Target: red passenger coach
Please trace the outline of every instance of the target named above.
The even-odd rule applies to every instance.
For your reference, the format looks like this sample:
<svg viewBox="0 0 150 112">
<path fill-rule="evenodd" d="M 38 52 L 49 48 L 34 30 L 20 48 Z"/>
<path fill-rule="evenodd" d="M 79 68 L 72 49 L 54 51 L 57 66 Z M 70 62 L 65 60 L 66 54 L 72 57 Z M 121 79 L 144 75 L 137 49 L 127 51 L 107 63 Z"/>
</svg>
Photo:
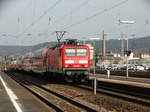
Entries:
<svg viewBox="0 0 150 112">
<path fill-rule="evenodd" d="M 90 63 L 90 50 L 89 46 L 85 45 L 78 45 L 77 40 L 71 39 L 69 39 L 65 41 L 65 42 L 57 44 L 57 45 L 48 49 L 44 54 L 44 67 L 45 67 L 47 72 L 56 73 L 65 77 L 65 79 L 72 81 L 76 80 L 79 81 L 87 79 L 89 77 Z"/>
</svg>

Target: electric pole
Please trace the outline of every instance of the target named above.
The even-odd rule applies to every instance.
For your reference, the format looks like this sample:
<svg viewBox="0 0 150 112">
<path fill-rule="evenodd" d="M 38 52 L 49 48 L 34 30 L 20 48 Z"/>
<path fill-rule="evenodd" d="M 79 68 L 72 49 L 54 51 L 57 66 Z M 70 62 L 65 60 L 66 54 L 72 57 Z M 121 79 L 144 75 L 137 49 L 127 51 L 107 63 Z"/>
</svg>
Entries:
<svg viewBox="0 0 150 112">
<path fill-rule="evenodd" d="M 122 32 L 121 37 L 121 55 L 124 56 L 124 34 Z"/>
<path fill-rule="evenodd" d="M 102 36 L 103 40 L 102 38 L 103 41 L 102 46 L 102 55 L 103 57 L 106 56 L 106 43 L 105 36 L 106 36 L 108 35 L 104 33 L 104 32 L 103 30 Z"/>
</svg>

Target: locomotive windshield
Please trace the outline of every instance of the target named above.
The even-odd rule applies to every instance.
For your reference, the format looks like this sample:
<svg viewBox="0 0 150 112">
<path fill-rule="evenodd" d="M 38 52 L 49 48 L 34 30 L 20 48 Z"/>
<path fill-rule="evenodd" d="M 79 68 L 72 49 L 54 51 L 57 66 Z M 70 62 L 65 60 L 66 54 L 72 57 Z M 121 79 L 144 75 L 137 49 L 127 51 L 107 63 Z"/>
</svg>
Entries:
<svg viewBox="0 0 150 112">
<path fill-rule="evenodd" d="M 66 56 L 75 56 L 76 55 L 75 50 L 76 49 L 66 49 L 65 53 L 66 51 Z"/>
<path fill-rule="evenodd" d="M 83 49 L 79 48 L 81 49 L 77 49 L 77 56 L 87 56 L 87 49 Z"/>
<path fill-rule="evenodd" d="M 65 50 L 66 56 L 87 56 L 87 49 L 86 48 L 82 48 L 74 49 L 69 48 Z"/>
</svg>

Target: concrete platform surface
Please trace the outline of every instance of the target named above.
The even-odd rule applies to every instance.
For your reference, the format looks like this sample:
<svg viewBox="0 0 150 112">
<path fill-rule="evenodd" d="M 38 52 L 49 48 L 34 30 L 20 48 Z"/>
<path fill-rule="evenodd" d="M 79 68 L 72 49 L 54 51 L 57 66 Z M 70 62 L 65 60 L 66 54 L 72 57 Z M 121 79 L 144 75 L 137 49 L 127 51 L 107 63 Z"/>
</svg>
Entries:
<svg viewBox="0 0 150 112">
<path fill-rule="evenodd" d="M 0 112 L 51 112 L 50 109 L 51 108 L 48 108 L 45 104 L 41 102 L 34 96 L 29 92 L 18 84 L 8 76 L 4 73 L 0 71 Z"/>
<path fill-rule="evenodd" d="M 110 75 L 109 79 L 108 76 L 103 74 L 95 74 L 95 76 L 92 74 L 90 74 L 90 79 L 93 79 L 96 75 L 97 80 L 102 81 L 114 83 L 118 84 L 122 84 L 129 85 L 137 87 L 148 88 L 150 89 L 150 79 L 143 78 L 129 77 L 127 78 L 123 76 L 118 76 Z"/>
</svg>

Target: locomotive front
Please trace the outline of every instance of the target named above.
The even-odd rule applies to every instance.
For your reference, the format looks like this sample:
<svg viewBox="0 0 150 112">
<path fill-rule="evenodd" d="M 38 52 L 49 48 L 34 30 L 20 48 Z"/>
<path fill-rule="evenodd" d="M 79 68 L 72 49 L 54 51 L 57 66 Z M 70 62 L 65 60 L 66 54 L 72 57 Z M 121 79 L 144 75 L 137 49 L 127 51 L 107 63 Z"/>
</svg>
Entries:
<svg viewBox="0 0 150 112">
<path fill-rule="evenodd" d="M 88 78 L 90 69 L 90 50 L 89 46 L 85 45 L 81 45 L 71 46 L 65 45 L 62 49 L 62 60 L 63 70 L 66 75 L 66 78 L 67 76 L 69 80 L 70 79 L 83 80 Z"/>
</svg>

